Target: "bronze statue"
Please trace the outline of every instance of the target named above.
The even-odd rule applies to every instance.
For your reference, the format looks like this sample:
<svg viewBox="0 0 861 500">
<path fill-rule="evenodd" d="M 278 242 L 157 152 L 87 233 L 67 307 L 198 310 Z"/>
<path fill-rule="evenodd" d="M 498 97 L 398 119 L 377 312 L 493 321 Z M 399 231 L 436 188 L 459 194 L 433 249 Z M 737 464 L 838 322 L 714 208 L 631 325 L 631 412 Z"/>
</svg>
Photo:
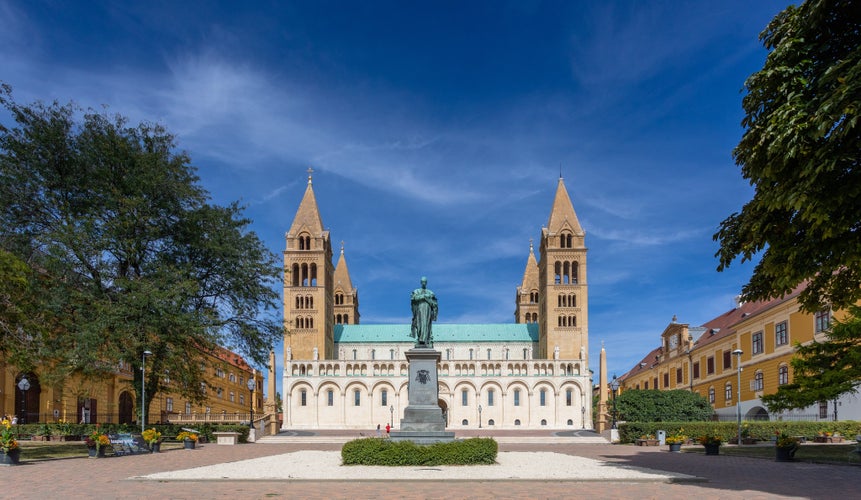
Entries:
<svg viewBox="0 0 861 500">
<path fill-rule="evenodd" d="M 437 299 L 432 291 L 427 288 L 427 277 L 421 277 L 421 288 L 414 290 L 411 295 L 412 322 L 410 336 L 416 339 L 415 347 L 432 347 L 432 322 L 437 319 L 438 311 L 438 304 Z"/>
</svg>

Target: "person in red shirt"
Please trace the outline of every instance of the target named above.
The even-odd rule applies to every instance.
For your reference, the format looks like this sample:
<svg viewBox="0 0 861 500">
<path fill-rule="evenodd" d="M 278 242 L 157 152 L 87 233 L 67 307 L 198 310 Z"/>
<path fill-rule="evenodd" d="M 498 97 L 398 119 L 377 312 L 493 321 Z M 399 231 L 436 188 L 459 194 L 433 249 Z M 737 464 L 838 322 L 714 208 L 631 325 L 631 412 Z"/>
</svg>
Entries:
<svg viewBox="0 0 861 500">
<path fill-rule="evenodd" d="M 388 424 L 387 423 L 386 428 L 387 437 L 389 437 L 391 428 L 390 424 Z"/>
</svg>

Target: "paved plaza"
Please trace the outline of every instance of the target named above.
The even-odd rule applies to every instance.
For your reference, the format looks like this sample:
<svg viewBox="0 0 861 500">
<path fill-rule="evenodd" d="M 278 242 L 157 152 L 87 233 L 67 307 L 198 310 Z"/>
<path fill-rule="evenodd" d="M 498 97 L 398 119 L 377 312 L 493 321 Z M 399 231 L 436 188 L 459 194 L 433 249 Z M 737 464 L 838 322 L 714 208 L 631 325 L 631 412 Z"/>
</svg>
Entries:
<svg viewBox="0 0 861 500">
<path fill-rule="evenodd" d="M 556 462 L 553 467 L 565 471 L 562 476 L 537 479 L 510 479 L 485 471 L 505 465 L 456 468 L 469 470 L 470 478 L 435 477 L 418 479 L 411 468 L 392 468 L 363 477 L 352 472 L 339 473 L 337 464 L 320 465 L 327 468 L 325 475 L 262 479 L 249 472 L 239 479 L 235 473 L 250 465 L 282 461 L 288 470 L 290 459 L 315 460 L 338 451 L 342 441 L 360 436 L 355 432 L 328 431 L 267 444 L 261 443 L 235 446 L 201 445 L 195 450 L 173 450 L 157 454 L 96 459 L 79 458 L 37 462 L 0 469 L 0 497 L 5 498 L 293 498 L 448 498 L 651 498 L 857 498 L 861 467 L 778 462 L 724 455 L 708 457 L 701 453 L 672 454 L 663 447 L 639 447 L 607 444 L 594 439 L 579 439 L 575 436 L 556 436 L 551 432 L 531 431 L 514 433 L 458 432 L 458 437 L 477 435 L 498 437 L 501 456 L 532 459 L 540 466 L 546 460 Z M 185 479 L 167 479 L 173 472 L 195 470 L 226 471 L 221 475 L 184 472 Z M 610 478 L 596 471 L 612 471 Z M 443 468 L 431 468 L 430 474 L 436 474 Z"/>
</svg>

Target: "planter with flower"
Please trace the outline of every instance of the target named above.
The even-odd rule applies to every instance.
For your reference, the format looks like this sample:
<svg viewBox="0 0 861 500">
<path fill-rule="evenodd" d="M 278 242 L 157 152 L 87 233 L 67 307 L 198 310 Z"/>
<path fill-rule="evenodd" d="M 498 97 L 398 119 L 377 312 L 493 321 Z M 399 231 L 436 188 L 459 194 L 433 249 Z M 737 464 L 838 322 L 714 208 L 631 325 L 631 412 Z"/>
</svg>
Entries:
<svg viewBox="0 0 861 500">
<path fill-rule="evenodd" d="M 814 442 L 819 443 L 843 443 L 843 438 L 838 431 L 833 433 L 829 431 L 820 431 L 814 438 Z"/>
<path fill-rule="evenodd" d="M 793 461 L 795 452 L 799 449 L 800 446 L 798 438 L 789 435 L 778 431 L 776 434 L 777 437 L 775 443 L 776 461 L 783 462 Z"/>
<path fill-rule="evenodd" d="M 11 427 L 11 422 L 7 419 L 3 419 L 0 423 L 0 453 L 0 465 L 18 465 L 20 458 L 20 448 L 13 431 Z"/>
<path fill-rule="evenodd" d="M 659 440 L 652 434 L 641 435 L 636 441 L 636 446 L 659 446 Z"/>
<path fill-rule="evenodd" d="M 85 438 L 85 443 L 88 449 L 89 457 L 92 458 L 100 458 L 105 457 L 105 452 L 107 447 L 110 446 L 110 440 L 107 434 L 100 433 L 98 430 L 95 430 Z"/>
<path fill-rule="evenodd" d="M 73 424 L 62 419 L 51 426 L 50 435 L 50 441 L 70 441 L 80 439 L 80 436 L 73 436 L 74 430 Z"/>
<path fill-rule="evenodd" d="M 149 446 L 152 453 L 160 452 L 161 436 L 163 435 L 159 431 L 154 428 L 143 430 L 142 437 Z"/>
<path fill-rule="evenodd" d="M 195 445 L 198 439 L 198 437 L 196 433 L 186 431 L 182 431 L 177 436 L 177 440 L 184 442 L 184 449 L 195 449 Z"/>
<path fill-rule="evenodd" d="M 680 429 L 674 434 L 668 435 L 665 440 L 666 443 L 669 447 L 669 452 L 680 452 L 681 446 L 683 444 L 687 441 L 688 437 L 682 433 L 684 429 Z"/>
<path fill-rule="evenodd" d="M 41 424 L 34 432 L 32 436 L 32 441 L 50 441 L 52 432 L 51 428 L 49 424 Z"/>
<path fill-rule="evenodd" d="M 720 446 L 722 445 L 722 436 L 715 434 L 705 434 L 698 438 L 699 443 L 704 446 L 706 455 L 719 455 Z"/>
</svg>

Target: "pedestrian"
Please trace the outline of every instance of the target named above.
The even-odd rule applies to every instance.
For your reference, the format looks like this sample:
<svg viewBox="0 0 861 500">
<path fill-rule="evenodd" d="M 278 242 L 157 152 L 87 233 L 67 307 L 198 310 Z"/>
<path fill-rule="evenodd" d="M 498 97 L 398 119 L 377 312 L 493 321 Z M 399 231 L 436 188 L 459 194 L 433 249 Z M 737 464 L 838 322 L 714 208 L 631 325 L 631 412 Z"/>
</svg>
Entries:
<svg viewBox="0 0 861 500">
<path fill-rule="evenodd" d="M 387 424 L 386 427 L 387 438 L 390 437 L 390 432 L 391 428 L 390 424 Z"/>
<path fill-rule="evenodd" d="M 381 437 L 381 428 L 380 424 L 378 424 L 376 430 L 378 439 L 379 438 Z"/>
<path fill-rule="evenodd" d="M 14 415 L 12 418 L 11 425 L 17 425 L 18 423 L 18 419 L 17 415 Z"/>
</svg>

